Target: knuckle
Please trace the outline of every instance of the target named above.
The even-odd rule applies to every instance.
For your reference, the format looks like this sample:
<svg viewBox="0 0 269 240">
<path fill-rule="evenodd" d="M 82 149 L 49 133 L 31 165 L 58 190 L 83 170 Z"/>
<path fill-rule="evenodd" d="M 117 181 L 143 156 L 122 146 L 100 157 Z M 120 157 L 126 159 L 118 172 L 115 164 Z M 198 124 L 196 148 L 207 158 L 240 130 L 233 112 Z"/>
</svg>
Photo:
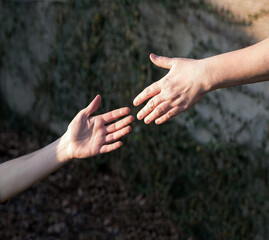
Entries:
<svg viewBox="0 0 269 240">
<path fill-rule="evenodd" d="M 145 90 L 145 94 L 148 95 L 149 95 L 150 91 L 150 88 L 148 86 Z"/>
<path fill-rule="evenodd" d="M 167 80 L 163 82 L 163 89 L 169 93 L 172 92 L 173 89 L 168 79 L 165 79 Z"/>
<path fill-rule="evenodd" d="M 163 114 L 163 109 L 160 107 L 157 108 L 157 112 L 159 115 Z"/>
<path fill-rule="evenodd" d="M 123 121 L 123 125 L 125 125 L 129 123 L 130 119 L 129 116 L 127 119 L 126 117 Z"/>
<path fill-rule="evenodd" d="M 169 119 L 173 117 L 173 113 L 172 112 L 168 112 L 167 114 L 168 118 Z"/>
<path fill-rule="evenodd" d="M 149 106 L 149 107 L 152 111 L 155 107 L 155 103 L 154 100 L 151 100 Z"/>
<path fill-rule="evenodd" d="M 179 108 L 183 110 L 186 110 L 188 107 L 188 101 L 184 100 L 179 104 Z"/>
<path fill-rule="evenodd" d="M 169 85 L 169 84 L 171 80 L 171 76 L 165 76 L 164 78 L 164 82 L 162 83 L 166 86 Z"/>
</svg>

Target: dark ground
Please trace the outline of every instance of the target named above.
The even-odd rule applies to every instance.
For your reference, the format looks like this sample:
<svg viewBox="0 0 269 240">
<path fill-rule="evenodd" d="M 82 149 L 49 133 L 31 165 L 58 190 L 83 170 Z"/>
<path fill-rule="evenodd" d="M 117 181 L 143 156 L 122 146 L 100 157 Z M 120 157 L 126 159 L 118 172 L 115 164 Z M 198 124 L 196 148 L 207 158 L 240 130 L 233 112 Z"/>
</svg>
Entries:
<svg viewBox="0 0 269 240">
<path fill-rule="evenodd" d="M 115 239 L 119 240 L 128 239 L 188 239 L 179 226 L 171 220 L 168 214 L 152 200 L 142 195 L 136 195 L 132 189 L 122 179 L 107 173 L 102 173 L 93 174 L 83 167 L 82 160 L 76 160 L 71 163 L 30 189 L 13 198 L 8 206 L 0 211 L 0 239 L 80 239 L 104 239 L 109 240 Z M 17 157 L 34 150 L 40 147 L 38 143 L 25 133 L 6 132 L 0 128 L 0 162 Z"/>
</svg>

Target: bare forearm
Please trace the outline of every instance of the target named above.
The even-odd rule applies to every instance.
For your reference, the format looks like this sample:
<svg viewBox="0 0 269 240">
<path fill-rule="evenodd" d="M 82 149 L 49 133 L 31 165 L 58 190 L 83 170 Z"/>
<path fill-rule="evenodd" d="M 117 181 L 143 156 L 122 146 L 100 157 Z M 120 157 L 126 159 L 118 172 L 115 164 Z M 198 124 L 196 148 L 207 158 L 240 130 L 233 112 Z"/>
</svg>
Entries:
<svg viewBox="0 0 269 240">
<path fill-rule="evenodd" d="M 59 168 L 65 163 L 69 160 L 66 156 L 65 151 L 65 144 L 62 137 L 54 142 L 42 149 L 30 154 L 4 163 L 0 165 L 0 203 L 8 199 L 30 187 L 34 184 L 41 180 Z"/>
<path fill-rule="evenodd" d="M 21 192 L 47 176 L 59 168 L 65 163 L 74 158 L 86 158 L 113 151 L 122 146 L 122 142 L 118 140 L 130 132 L 132 127 L 128 126 L 133 120 L 133 116 L 126 116 L 130 111 L 130 109 L 126 107 L 117 109 L 97 116 L 91 116 L 99 107 L 101 100 L 101 96 L 97 95 L 93 101 L 85 108 L 80 111 L 74 118 L 69 125 L 65 134 L 60 138 L 46 147 L 29 155 L 12 160 L 0 165 L 0 202 L 2 202 Z M 118 119 L 125 116 L 126 117 L 122 119 Z"/>
<path fill-rule="evenodd" d="M 239 50 L 215 56 L 208 58 L 203 60 L 206 66 L 208 72 L 210 76 L 209 80 L 206 84 L 205 88 L 209 91 L 221 88 L 237 86 L 239 85 L 253 83 L 269 80 L 269 38 L 261 42 L 252 46 Z"/>
</svg>

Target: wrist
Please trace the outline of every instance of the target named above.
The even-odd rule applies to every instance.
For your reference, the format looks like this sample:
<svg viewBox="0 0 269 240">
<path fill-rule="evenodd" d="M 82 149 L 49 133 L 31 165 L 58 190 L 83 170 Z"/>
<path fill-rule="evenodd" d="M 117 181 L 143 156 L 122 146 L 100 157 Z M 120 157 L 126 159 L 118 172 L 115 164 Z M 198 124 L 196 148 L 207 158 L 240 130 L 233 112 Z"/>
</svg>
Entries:
<svg viewBox="0 0 269 240">
<path fill-rule="evenodd" d="M 73 157 L 72 152 L 73 152 L 69 143 L 68 137 L 66 133 L 61 137 L 59 138 L 59 142 L 57 146 L 57 157 L 58 161 L 63 162 L 67 162 L 73 159 Z"/>
<path fill-rule="evenodd" d="M 225 54 L 220 54 L 222 55 L 218 55 L 203 59 L 204 70 L 206 75 L 206 79 L 204 83 L 204 87 L 206 90 L 206 92 L 214 91 L 215 90 L 225 87 L 226 82 L 228 81 L 229 75 L 229 69 L 227 69 L 227 60 L 225 63 Z"/>
<path fill-rule="evenodd" d="M 205 94 L 213 90 L 214 89 L 213 72 L 211 66 L 211 60 L 208 58 L 204 59 L 198 60 L 200 65 L 200 74 L 201 84 L 201 88 L 203 92 L 203 94 Z"/>
</svg>

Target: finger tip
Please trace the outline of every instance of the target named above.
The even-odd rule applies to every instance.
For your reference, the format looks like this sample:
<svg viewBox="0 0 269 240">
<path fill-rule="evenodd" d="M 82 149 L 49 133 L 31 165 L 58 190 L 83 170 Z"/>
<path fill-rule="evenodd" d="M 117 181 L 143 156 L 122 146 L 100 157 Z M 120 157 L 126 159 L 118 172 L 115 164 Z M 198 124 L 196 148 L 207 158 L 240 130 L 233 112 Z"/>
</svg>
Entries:
<svg viewBox="0 0 269 240">
<path fill-rule="evenodd" d="M 97 94 L 94 100 L 95 102 L 96 100 L 99 104 L 101 101 L 101 95 L 98 94 L 98 96 Z"/>
<path fill-rule="evenodd" d="M 129 107 L 125 107 L 121 109 L 121 115 L 123 116 L 129 114 L 131 110 L 130 109 Z"/>
<path fill-rule="evenodd" d="M 156 54 L 152 53 L 150 53 L 150 59 L 156 59 L 158 56 Z"/>
<path fill-rule="evenodd" d="M 135 106 L 138 106 L 138 101 L 135 99 L 133 102 L 134 107 Z"/>
</svg>

